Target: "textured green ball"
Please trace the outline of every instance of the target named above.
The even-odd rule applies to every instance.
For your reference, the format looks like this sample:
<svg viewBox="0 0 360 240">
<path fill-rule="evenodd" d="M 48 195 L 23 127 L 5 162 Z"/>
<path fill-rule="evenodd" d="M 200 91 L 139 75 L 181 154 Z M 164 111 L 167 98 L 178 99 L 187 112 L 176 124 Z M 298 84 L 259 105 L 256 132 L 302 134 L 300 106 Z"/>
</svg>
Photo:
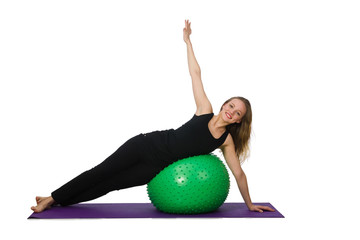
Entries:
<svg viewBox="0 0 360 240">
<path fill-rule="evenodd" d="M 186 158 L 175 162 L 165 168 L 152 179 L 147 185 L 147 190 L 150 200 L 155 207 L 162 212 L 178 214 L 197 214 L 211 212 L 219 208 L 225 201 L 229 193 L 230 183 L 228 171 L 222 161 L 216 156 L 212 154 L 202 155 Z"/>
</svg>

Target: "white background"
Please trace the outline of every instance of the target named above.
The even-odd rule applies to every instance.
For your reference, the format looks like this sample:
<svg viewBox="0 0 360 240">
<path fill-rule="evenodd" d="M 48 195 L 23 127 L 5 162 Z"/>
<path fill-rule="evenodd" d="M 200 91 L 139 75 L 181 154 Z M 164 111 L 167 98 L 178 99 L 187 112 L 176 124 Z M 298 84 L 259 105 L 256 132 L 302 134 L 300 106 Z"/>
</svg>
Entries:
<svg viewBox="0 0 360 240">
<path fill-rule="evenodd" d="M 0 1 L 0 97 L 1 117 L 0 134 L 2 235 L 7 235 L 7 239 L 17 239 L 20 235 L 29 239 L 118 239 L 122 238 L 193 239 L 235 238 L 244 239 L 297 239 L 326 237 L 358 239 L 357 224 L 359 211 L 358 176 L 360 120 L 358 91 L 360 55 L 360 9 L 357 1 L 325 1 L 313 0 L 291 1 L 76 1 Z M 190 19 L 193 32 L 191 38 L 196 56 L 201 68 L 204 86 L 216 114 L 224 101 L 233 96 L 244 96 L 252 102 L 254 132 L 251 143 L 251 157 L 242 167 L 247 174 L 252 202 L 270 202 L 287 218 L 281 219 L 123 219 L 91 220 L 27 220 L 36 195 L 46 196 L 70 179 L 101 162 L 129 138 L 139 133 L 179 127 L 191 118 L 195 111 L 182 31 L 185 19 Z M 92 202 L 148 202 L 145 185 L 111 193 Z M 232 176 L 230 193 L 226 202 L 243 201 Z"/>
</svg>

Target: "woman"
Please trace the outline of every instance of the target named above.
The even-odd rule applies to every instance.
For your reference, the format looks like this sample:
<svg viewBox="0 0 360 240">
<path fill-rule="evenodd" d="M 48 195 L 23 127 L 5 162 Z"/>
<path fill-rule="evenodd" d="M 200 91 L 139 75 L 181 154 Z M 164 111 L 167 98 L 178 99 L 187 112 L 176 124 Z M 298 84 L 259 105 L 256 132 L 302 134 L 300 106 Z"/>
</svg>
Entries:
<svg viewBox="0 0 360 240">
<path fill-rule="evenodd" d="M 186 44 L 189 70 L 192 80 L 192 86 L 197 110 L 192 119 L 176 130 L 172 129 L 161 131 L 156 131 L 145 134 L 140 134 L 128 140 L 99 165 L 81 174 L 58 189 L 51 193 L 50 197 L 36 197 L 37 206 L 30 207 L 35 212 L 41 212 L 56 204 L 64 206 L 91 200 L 104 195 L 111 191 L 147 184 L 160 171 L 175 161 L 191 156 L 207 154 L 219 147 L 222 151 L 227 164 L 235 178 L 241 194 L 249 210 L 263 212 L 262 210 L 275 211 L 269 207 L 252 204 L 249 194 L 246 176 L 241 167 L 239 159 L 244 160 L 248 154 L 248 143 L 250 138 L 252 115 L 249 101 L 241 97 L 233 97 L 226 101 L 222 106 L 219 114 L 214 116 L 212 106 L 205 93 L 202 85 L 200 68 L 195 58 L 190 39 L 191 29 L 189 20 L 185 20 L 185 27 L 183 31 L 183 37 Z"/>
</svg>

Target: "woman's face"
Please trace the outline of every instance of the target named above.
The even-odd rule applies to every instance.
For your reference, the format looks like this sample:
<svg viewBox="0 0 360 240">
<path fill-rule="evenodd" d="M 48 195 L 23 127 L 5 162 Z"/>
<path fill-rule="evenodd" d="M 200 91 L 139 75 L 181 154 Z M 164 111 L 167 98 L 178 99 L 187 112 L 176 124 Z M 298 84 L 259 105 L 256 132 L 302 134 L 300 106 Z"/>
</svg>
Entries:
<svg viewBox="0 0 360 240">
<path fill-rule="evenodd" d="M 241 100 L 237 99 L 232 99 L 232 100 L 225 104 L 224 104 L 220 113 L 224 121 L 230 123 L 228 124 L 236 123 L 240 123 L 241 120 L 244 115 L 245 115 L 246 111 L 246 107 L 244 103 Z"/>
</svg>

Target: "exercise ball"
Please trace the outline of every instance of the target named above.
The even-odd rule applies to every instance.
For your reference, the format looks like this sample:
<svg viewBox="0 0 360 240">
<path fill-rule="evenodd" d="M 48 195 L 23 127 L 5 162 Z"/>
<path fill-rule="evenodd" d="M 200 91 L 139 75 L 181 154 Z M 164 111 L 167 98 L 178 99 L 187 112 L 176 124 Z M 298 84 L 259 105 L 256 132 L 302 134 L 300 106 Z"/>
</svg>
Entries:
<svg viewBox="0 0 360 240">
<path fill-rule="evenodd" d="M 152 204 L 159 210 L 163 212 L 177 214 L 197 214 L 211 212 L 219 208 L 225 201 L 229 193 L 230 183 L 228 171 L 222 161 L 216 156 L 212 154 L 195 156 L 179 160 L 166 167 L 153 178 L 147 185 L 147 193 Z"/>
</svg>

